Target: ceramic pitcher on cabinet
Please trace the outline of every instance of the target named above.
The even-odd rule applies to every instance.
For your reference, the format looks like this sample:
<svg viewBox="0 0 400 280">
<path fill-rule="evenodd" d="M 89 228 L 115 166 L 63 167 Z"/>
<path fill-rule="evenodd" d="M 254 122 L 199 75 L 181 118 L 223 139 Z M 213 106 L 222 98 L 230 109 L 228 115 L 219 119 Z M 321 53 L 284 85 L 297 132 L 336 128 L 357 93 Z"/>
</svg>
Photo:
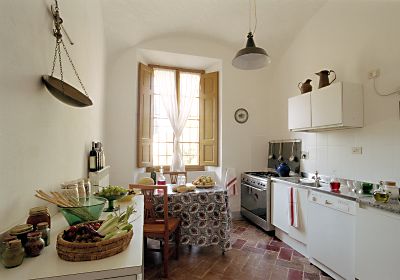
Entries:
<svg viewBox="0 0 400 280">
<path fill-rule="evenodd" d="M 301 83 L 301 81 L 298 85 L 298 89 L 299 88 L 302 94 L 305 93 L 312 91 L 312 85 L 310 84 L 312 80 L 311 79 L 307 79 L 305 82 Z"/>
<path fill-rule="evenodd" d="M 320 77 L 319 84 L 319 88 L 321 88 L 330 85 L 335 79 L 336 81 L 336 73 L 332 70 L 321 70 L 320 72 L 316 73 L 314 73 Z M 332 72 L 335 76 L 332 80 L 333 81 L 329 81 L 329 76 Z"/>
</svg>

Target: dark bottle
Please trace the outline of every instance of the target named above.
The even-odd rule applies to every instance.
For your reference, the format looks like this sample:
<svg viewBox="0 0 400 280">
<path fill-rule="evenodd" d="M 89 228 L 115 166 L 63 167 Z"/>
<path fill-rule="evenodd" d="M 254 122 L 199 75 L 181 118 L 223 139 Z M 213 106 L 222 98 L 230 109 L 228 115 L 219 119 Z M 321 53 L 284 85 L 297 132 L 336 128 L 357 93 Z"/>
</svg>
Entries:
<svg viewBox="0 0 400 280">
<path fill-rule="evenodd" d="M 92 148 L 89 154 L 89 171 L 91 172 L 95 172 L 97 169 L 97 153 L 95 149 L 95 142 L 92 142 Z"/>
<path fill-rule="evenodd" d="M 157 176 L 154 168 L 152 168 L 151 173 L 151 177 L 153 180 L 155 185 L 157 182 Z"/>
</svg>

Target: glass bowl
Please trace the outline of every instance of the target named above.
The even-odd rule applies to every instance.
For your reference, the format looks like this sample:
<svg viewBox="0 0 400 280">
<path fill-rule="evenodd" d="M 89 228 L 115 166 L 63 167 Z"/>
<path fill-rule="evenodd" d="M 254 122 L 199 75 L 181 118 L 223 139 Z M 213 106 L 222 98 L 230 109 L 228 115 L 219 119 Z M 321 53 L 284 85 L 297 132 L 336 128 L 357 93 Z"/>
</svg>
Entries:
<svg viewBox="0 0 400 280">
<path fill-rule="evenodd" d="M 107 200 L 108 200 L 108 208 L 107 208 L 103 211 L 107 212 L 111 212 L 116 211 L 120 208 L 117 206 L 118 207 L 114 207 L 114 202 L 115 200 L 119 200 L 123 198 L 128 194 L 126 193 L 118 195 L 105 196 L 102 196 L 98 194 L 94 194 L 99 198 L 103 198 Z"/>
<path fill-rule="evenodd" d="M 105 198 L 92 196 L 88 198 L 83 198 L 79 200 L 82 206 L 78 207 L 58 207 L 60 211 L 70 226 L 84 222 L 93 221 L 98 220 L 101 214 L 107 200 Z"/>
</svg>

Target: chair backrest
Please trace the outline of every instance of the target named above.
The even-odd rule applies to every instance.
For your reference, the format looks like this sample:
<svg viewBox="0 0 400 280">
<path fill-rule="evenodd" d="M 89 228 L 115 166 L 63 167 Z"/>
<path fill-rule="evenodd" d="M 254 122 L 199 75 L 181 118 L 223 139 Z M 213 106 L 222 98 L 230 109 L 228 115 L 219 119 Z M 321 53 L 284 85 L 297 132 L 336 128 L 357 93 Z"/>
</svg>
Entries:
<svg viewBox="0 0 400 280">
<path fill-rule="evenodd" d="M 187 181 L 187 172 L 185 171 L 171 171 L 167 172 L 164 172 L 164 174 L 168 174 L 170 177 L 171 184 L 175 184 L 177 183 L 177 179 L 179 175 L 184 175 L 186 179 L 186 183 Z"/>
<path fill-rule="evenodd" d="M 144 223 L 164 223 L 166 232 L 168 229 L 168 195 L 167 190 L 168 190 L 167 186 L 163 185 L 150 185 L 134 184 L 130 184 L 128 189 L 140 189 L 144 197 Z M 163 218 L 158 217 L 155 209 L 154 200 L 155 190 L 163 190 Z"/>
</svg>

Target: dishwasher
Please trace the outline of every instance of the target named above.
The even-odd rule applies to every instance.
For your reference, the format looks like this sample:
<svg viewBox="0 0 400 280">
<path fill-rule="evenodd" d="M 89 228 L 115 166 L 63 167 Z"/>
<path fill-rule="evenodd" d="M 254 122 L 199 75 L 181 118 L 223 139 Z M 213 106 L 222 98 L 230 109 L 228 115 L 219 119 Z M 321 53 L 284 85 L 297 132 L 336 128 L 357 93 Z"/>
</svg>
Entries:
<svg viewBox="0 0 400 280">
<path fill-rule="evenodd" d="M 332 194 L 328 194 L 316 191 L 311 191 L 309 196 L 308 221 L 309 226 L 308 241 L 308 248 L 310 256 L 310 260 L 312 263 L 326 272 L 336 279 L 355 279 L 355 224 L 356 202 L 349 199 L 342 198 Z"/>
</svg>

